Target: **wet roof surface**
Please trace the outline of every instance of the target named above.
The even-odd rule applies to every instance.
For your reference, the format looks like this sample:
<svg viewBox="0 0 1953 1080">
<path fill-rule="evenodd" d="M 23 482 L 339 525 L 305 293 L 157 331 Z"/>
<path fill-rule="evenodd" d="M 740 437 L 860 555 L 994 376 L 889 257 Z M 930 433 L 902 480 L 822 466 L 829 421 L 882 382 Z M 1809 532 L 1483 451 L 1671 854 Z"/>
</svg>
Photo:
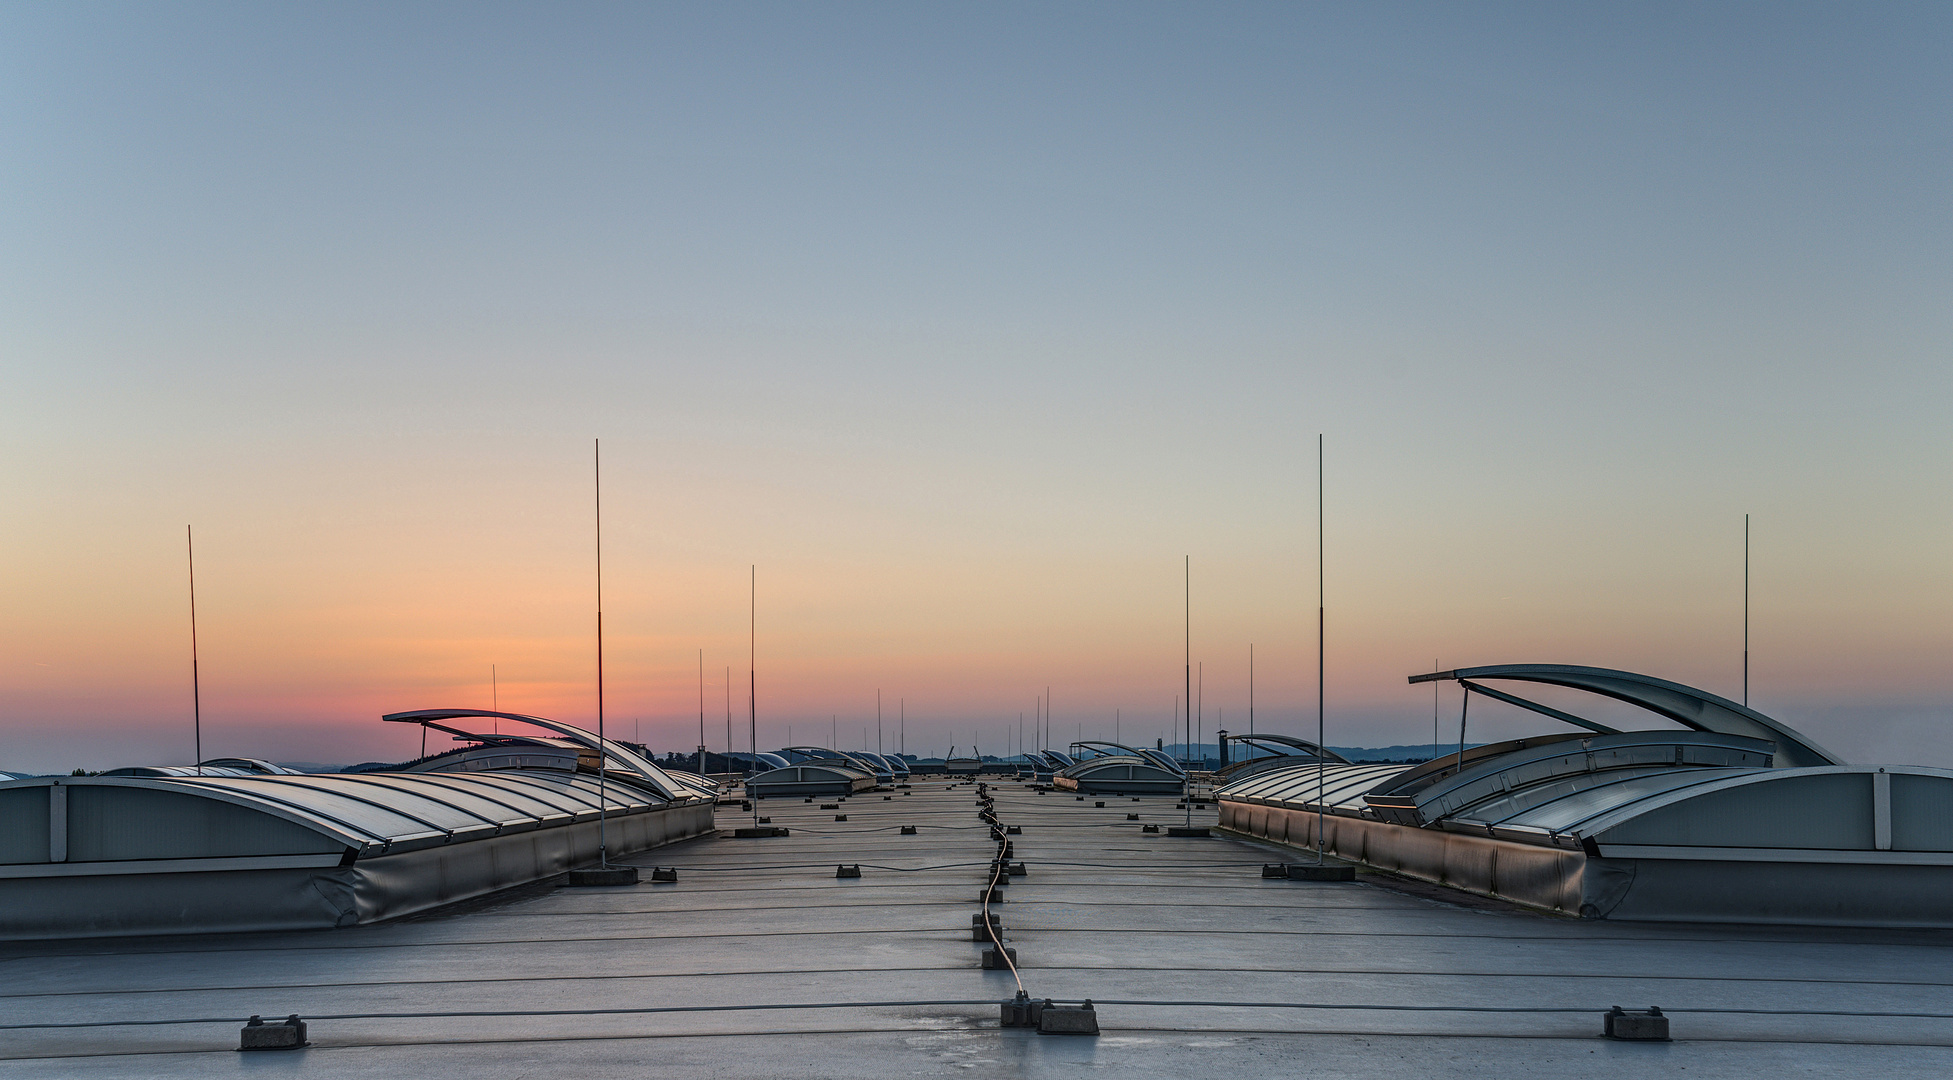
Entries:
<svg viewBox="0 0 1953 1080">
<path fill-rule="evenodd" d="M 1262 844 L 1141 834 L 1141 824 L 1180 822 L 1173 797 L 1039 795 L 1011 781 L 992 788 L 1028 876 L 1013 878 L 999 910 L 1033 996 L 1098 1000 L 1103 1034 L 1095 1039 L 999 1029 L 995 1006 L 919 1003 L 1005 999 L 1015 988 L 1008 971 L 983 971 L 968 929 L 994 848 L 977 818 L 974 788 L 919 781 L 910 794 L 860 793 L 834 812 L 793 798 L 759 804 L 791 837 L 756 840 L 709 837 L 642 854 L 631 862 L 678 867 L 678 882 L 609 889 L 534 888 L 498 901 L 385 925 L 305 933 L 0 945 L 0 1024 L 214 1018 L 216 1023 L 0 1031 L 0 1077 L 314 1076 L 840 1077 L 1272 1074 L 1306 1064 L 1313 1075 L 1371 1077 L 1417 1071 L 1473 1076 L 1864 1074 L 1953 1076 L 1953 1020 L 1896 1014 L 1953 1014 L 1953 934 L 1581 922 L 1528 913 L 1367 875 L 1352 885 L 1261 879 L 1261 864 L 1309 857 Z M 1614 1004 L 1670 1011 L 1676 1043 L 1627 1045 L 1598 1039 L 1601 1009 Z M 238 1017 L 307 1016 L 313 1047 L 285 1053 L 235 1053 Z M 1120 1004 L 1118 1000 L 1577 1010 L 1573 1012 L 1471 1012 Z M 824 1008 L 671 1012 L 593 1011 L 817 1003 Z M 1709 1013 L 1699 1009 L 1809 1010 L 1801 1014 Z M 835 879 L 837 863 L 861 864 L 861 879 Z M 750 821 L 726 806 L 721 826 Z"/>
</svg>

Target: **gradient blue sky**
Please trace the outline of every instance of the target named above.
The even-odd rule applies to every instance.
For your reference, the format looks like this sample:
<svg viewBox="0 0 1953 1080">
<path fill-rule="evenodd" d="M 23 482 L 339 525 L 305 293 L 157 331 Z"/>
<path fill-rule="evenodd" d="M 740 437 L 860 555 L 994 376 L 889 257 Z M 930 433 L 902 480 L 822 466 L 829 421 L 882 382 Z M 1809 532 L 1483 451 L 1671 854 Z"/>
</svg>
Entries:
<svg viewBox="0 0 1953 1080">
<path fill-rule="evenodd" d="M 743 667 L 747 565 L 760 564 L 762 741 L 836 713 L 861 727 L 878 688 L 911 704 L 911 752 L 997 734 L 1052 684 L 1060 721 L 1107 734 L 1115 708 L 1164 730 L 1180 677 L 1180 558 L 1191 554 L 1208 727 L 1245 709 L 1246 646 L 1256 643 L 1262 727 L 1314 727 L 1314 435 L 1328 437 L 1331 742 L 1370 745 L 1428 739 L 1431 697 L 1402 678 L 1439 663 L 1570 662 L 1639 669 L 1733 695 L 1739 690 L 1742 514 L 1755 514 L 1755 703 L 1853 758 L 1951 764 L 1953 361 L 1953 9 L 1943 5 L 967 5 L 46 4 L 0 3 L 0 618 L 0 769 L 187 759 L 182 525 L 198 525 L 207 731 L 211 752 L 344 761 L 406 752 L 378 711 L 486 701 L 489 664 L 503 672 L 505 706 L 590 720 L 589 438 L 606 439 L 611 709 L 671 749 L 696 741 L 694 665 Z M 1487 736 L 1537 726 L 1485 710 Z"/>
</svg>

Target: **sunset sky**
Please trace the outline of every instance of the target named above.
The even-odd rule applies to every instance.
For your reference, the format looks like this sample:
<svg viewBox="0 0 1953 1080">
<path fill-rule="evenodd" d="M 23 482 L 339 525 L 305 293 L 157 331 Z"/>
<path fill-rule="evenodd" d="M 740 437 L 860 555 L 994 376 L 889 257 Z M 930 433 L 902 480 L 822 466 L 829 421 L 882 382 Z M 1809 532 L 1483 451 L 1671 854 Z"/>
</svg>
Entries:
<svg viewBox="0 0 1953 1080">
<path fill-rule="evenodd" d="M 1326 439 L 1327 728 L 1334 745 L 1429 742 L 1433 691 L 1404 677 L 1439 667 L 1539 661 L 1625 668 L 1740 695 L 1744 513 L 1752 515 L 1752 703 L 1853 761 L 1953 762 L 1953 8 L 1942 4 L 742 4 L 0 4 L 0 770 L 188 763 L 192 704 L 184 526 L 195 525 L 205 753 L 330 762 L 402 759 L 418 741 L 381 712 L 490 704 L 493 665 L 502 708 L 595 723 L 591 440 L 603 438 L 607 724 L 665 751 L 695 746 L 702 648 L 709 745 L 723 748 L 727 666 L 743 746 L 750 567 L 756 566 L 759 741 L 873 738 L 877 689 L 890 751 L 903 701 L 910 753 L 1007 749 L 1004 732 L 1051 686 L 1057 737 L 1164 737 L 1182 681 L 1182 559 L 1192 559 L 1192 653 L 1204 667 L 1205 730 L 1245 728 L 1252 643 L 1258 729 L 1315 731 L 1317 433 Z M 1472 741 L 1550 727 L 1502 706 L 1476 706 Z M 1455 736 L 1456 688 L 1439 702 Z"/>
</svg>

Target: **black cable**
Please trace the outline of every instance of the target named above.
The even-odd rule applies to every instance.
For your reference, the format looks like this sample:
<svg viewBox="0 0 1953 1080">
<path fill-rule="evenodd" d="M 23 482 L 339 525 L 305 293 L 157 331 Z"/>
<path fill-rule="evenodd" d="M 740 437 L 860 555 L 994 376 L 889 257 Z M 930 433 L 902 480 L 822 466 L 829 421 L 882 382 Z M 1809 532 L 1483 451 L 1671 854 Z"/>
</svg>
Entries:
<svg viewBox="0 0 1953 1080">
<path fill-rule="evenodd" d="M 927 1006 L 991 1006 L 1003 1003 L 996 999 L 920 999 L 914 1000 L 671 1006 L 551 1010 L 468 1010 L 411 1012 L 313 1014 L 302 1018 L 308 1021 L 509 1018 L 836 1009 L 841 1008 L 897 1008 Z M 1530 1015 L 1607 1013 L 1609 1006 L 1576 1006 L 1407 1005 L 1399 1004 L 1119 999 L 1091 999 L 1094 1005 L 1145 1007 L 1266 1009 L 1411 1013 L 1510 1014 Z M 1827 1016 L 1882 1019 L 1920 1019 L 1953 1020 L 1953 1013 L 1836 1010 L 1832 1009 L 1693 1008 L 1663 1007 L 1664 1014 L 1786 1016 Z M 0 1030 L 54 1030 L 243 1023 L 246 1017 L 202 1017 L 141 1020 L 114 1020 L 0 1025 Z M 1076 1004 L 1082 999 L 1044 999 Z"/>
</svg>

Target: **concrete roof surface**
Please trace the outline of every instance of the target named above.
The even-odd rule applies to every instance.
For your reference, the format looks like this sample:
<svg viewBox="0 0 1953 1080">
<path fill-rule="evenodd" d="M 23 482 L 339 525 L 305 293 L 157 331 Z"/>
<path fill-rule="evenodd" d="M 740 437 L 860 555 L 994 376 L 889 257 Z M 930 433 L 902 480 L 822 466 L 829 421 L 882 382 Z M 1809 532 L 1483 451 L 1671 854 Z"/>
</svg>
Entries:
<svg viewBox="0 0 1953 1080">
<path fill-rule="evenodd" d="M 108 1027 L 0 1029 L 0 1077 L 575 1077 L 1266 1076 L 1307 1068 L 1312 1076 L 1438 1075 L 1528 1077 L 1953 1074 L 1953 933 L 1585 922 L 1538 914 L 1376 874 L 1343 884 L 1262 879 L 1261 864 L 1313 857 L 1261 843 L 1142 834 L 1141 824 L 1180 824 L 1173 797 L 1076 797 L 993 781 L 996 810 L 1029 874 L 1011 879 L 999 911 L 1031 996 L 1100 1002 L 1098 1038 L 999 1028 L 996 1005 L 1017 989 L 1010 971 L 982 971 L 969 927 L 994 849 L 971 787 L 918 779 L 908 793 L 859 793 L 833 811 L 797 799 L 761 801 L 761 811 L 793 835 L 768 839 L 703 838 L 634 856 L 634 864 L 677 867 L 678 881 L 616 888 L 537 887 L 392 924 L 300 933 L 0 945 L 0 1026 L 106 1022 Z M 1599 1038 L 1602 1010 L 1614 1004 L 1670 1012 L 1674 1043 L 1622 1043 Z M 295 1051 L 236 1053 L 240 1018 L 304 1016 L 313 1046 Z M 722 828 L 751 822 L 735 808 L 720 808 Z M 835 878 L 840 863 L 862 864 L 860 879 Z M 1386 1009 L 1258 1007 L 1280 1003 Z"/>
</svg>

